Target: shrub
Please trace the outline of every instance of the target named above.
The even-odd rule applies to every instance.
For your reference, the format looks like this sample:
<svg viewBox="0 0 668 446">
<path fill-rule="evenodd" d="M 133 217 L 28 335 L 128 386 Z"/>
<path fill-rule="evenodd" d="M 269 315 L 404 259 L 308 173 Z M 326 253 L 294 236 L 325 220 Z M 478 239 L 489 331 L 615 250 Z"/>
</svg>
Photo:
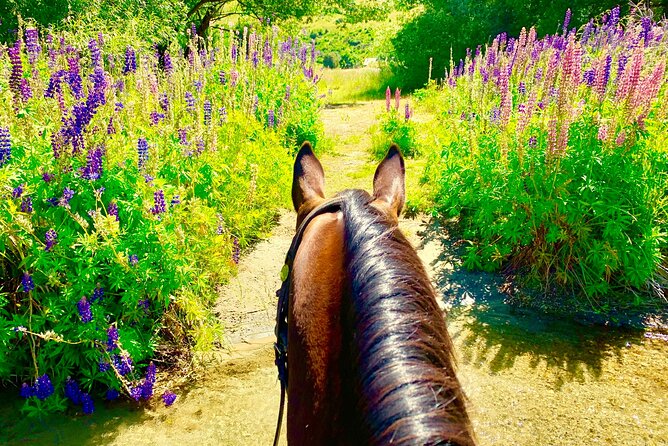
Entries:
<svg viewBox="0 0 668 446">
<path fill-rule="evenodd" d="M 387 87 L 386 94 L 386 111 L 380 116 L 379 131 L 373 136 L 372 151 L 373 156 L 377 159 L 381 159 L 387 154 L 387 149 L 392 143 L 396 143 L 400 148 L 404 156 L 413 157 L 419 154 L 418 147 L 416 140 L 416 130 L 413 122 L 411 121 L 412 111 L 408 102 L 405 102 L 403 110 L 400 110 L 400 90 L 396 88 L 394 101 L 392 100 L 390 87 Z"/>
<path fill-rule="evenodd" d="M 138 401 L 152 396 L 156 371 L 143 372 L 158 349 L 206 348 L 214 342 L 220 329 L 210 308 L 216 298 L 215 286 L 234 272 L 239 251 L 270 228 L 279 205 L 288 203 L 292 146 L 304 135 L 318 140 L 318 107 L 310 45 L 249 31 L 242 36 L 230 33 L 221 34 L 216 51 L 206 51 L 195 34 L 190 40 L 187 56 L 176 46 L 163 53 L 125 48 L 121 54 L 106 50 L 115 47 L 103 35 L 84 40 L 84 33 L 70 40 L 29 28 L 0 60 L 0 346 L 0 379 L 26 380 L 22 390 L 29 413 L 64 409 L 68 398 L 90 413 L 93 396 L 123 393 Z"/>
<path fill-rule="evenodd" d="M 442 217 L 457 217 L 469 246 L 463 263 L 468 267 L 490 270 L 509 265 L 520 269 L 547 288 L 558 285 L 588 298 L 582 302 L 600 308 L 617 298 L 616 305 L 640 304 L 644 299 L 611 292 L 646 288 L 660 268 L 665 254 L 666 208 L 665 202 L 667 159 L 665 98 L 666 37 L 661 27 L 647 18 L 620 23 L 618 9 L 610 17 L 591 23 L 578 35 L 572 30 L 537 40 L 534 28 L 511 40 L 499 35 L 485 51 L 477 53 L 450 74 L 443 87 L 424 94 L 425 101 L 440 109 L 442 151 L 433 153 L 427 175 L 436 188 L 436 209 Z"/>
</svg>

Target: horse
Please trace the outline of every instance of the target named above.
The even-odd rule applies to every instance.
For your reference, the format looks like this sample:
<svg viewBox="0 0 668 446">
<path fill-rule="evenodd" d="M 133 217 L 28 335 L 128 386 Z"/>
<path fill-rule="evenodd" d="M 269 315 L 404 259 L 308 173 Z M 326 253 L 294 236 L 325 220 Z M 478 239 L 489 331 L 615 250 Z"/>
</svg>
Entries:
<svg viewBox="0 0 668 446">
<path fill-rule="evenodd" d="M 362 190 L 345 190 L 329 200 L 325 200 L 323 168 L 308 142 L 301 146 L 294 163 L 292 199 L 297 216 L 297 232 L 282 272 L 284 282 L 279 294 L 276 353 L 279 377 L 287 389 L 287 437 L 289 445 L 475 445 L 475 438 L 466 409 L 465 395 L 455 374 L 452 342 L 447 332 L 443 314 L 436 302 L 435 291 L 415 250 L 398 228 L 398 219 L 405 202 L 405 173 L 404 160 L 398 147 L 393 144 L 375 171 L 372 195 Z M 283 391 L 275 445 L 279 438 L 284 396 Z"/>
</svg>

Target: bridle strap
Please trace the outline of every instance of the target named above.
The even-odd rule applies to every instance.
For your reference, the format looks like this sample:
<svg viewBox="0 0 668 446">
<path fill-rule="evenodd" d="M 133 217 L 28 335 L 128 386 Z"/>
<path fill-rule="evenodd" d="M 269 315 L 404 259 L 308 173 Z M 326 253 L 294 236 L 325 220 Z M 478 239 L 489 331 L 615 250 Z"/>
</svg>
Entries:
<svg viewBox="0 0 668 446">
<path fill-rule="evenodd" d="M 293 264 L 304 233 L 309 223 L 316 217 L 322 214 L 341 211 L 343 202 L 342 198 L 338 196 L 325 201 L 311 211 L 302 222 L 296 232 L 286 256 L 285 263 L 281 272 L 282 286 L 276 293 L 278 298 L 275 332 L 276 340 L 274 345 L 275 355 L 275 363 L 278 369 L 278 377 L 281 384 L 281 397 L 277 424 L 273 446 L 278 446 L 288 381 L 287 355 L 288 341 L 288 309 L 293 271 Z"/>
</svg>

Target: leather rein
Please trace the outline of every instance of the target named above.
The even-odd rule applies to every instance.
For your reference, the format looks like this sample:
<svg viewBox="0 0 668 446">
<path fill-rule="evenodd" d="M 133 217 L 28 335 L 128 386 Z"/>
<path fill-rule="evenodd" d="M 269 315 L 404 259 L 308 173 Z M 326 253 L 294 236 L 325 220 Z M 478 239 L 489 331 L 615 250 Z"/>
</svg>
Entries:
<svg viewBox="0 0 668 446">
<path fill-rule="evenodd" d="M 278 446 L 285 402 L 288 380 L 288 310 L 293 272 L 293 264 L 304 233 L 309 223 L 316 217 L 323 214 L 340 211 L 342 207 L 342 198 L 334 197 L 322 203 L 311 211 L 301 223 L 293 239 L 285 259 L 285 263 L 281 271 L 281 277 L 282 283 L 281 287 L 276 293 L 278 300 L 275 331 L 276 341 L 274 345 L 275 355 L 275 363 L 278 369 L 278 376 L 281 386 L 281 394 L 279 411 L 273 446 Z"/>
</svg>

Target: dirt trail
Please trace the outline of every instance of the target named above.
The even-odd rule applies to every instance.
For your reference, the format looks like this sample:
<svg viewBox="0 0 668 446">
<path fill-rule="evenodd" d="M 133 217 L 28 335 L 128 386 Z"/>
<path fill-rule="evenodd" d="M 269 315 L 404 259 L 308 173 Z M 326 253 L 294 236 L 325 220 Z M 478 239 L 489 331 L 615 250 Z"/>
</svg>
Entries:
<svg viewBox="0 0 668 446">
<path fill-rule="evenodd" d="M 446 229 L 427 223 L 425 217 L 401 220 L 400 227 L 418 250 L 444 302 L 456 304 L 449 316 L 449 330 L 454 340 L 459 366 L 459 377 L 470 400 L 470 414 L 481 445 L 581 445 L 585 444 L 668 445 L 668 420 L 665 410 L 668 403 L 668 342 L 634 333 L 610 331 L 560 322 L 502 304 L 505 297 L 498 292 L 499 276 L 463 271 Z M 273 234 L 241 259 L 238 275 L 222 290 L 216 309 L 224 323 L 231 351 L 214 353 L 205 359 L 207 366 L 171 408 L 130 409 L 129 405 L 98 406 L 95 417 L 75 418 L 59 416 L 41 423 L 25 421 L 20 429 L 3 424 L 4 415 L 0 409 L 0 443 L 4 444 L 181 445 L 271 445 L 277 415 L 280 389 L 273 360 L 273 330 L 279 273 L 294 230 L 294 214 L 285 209 Z M 370 190 L 375 164 L 369 161 L 366 150 L 371 143 L 369 130 L 385 104 L 379 101 L 343 105 L 324 109 L 321 114 L 334 151 L 320 157 L 327 177 L 326 191 L 330 194 L 351 186 Z M 418 163 L 407 160 L 407 176 L 418 175 Z M 3 438 L 3 430 L 10 432 L 9 438 Z"/>
</svg>

